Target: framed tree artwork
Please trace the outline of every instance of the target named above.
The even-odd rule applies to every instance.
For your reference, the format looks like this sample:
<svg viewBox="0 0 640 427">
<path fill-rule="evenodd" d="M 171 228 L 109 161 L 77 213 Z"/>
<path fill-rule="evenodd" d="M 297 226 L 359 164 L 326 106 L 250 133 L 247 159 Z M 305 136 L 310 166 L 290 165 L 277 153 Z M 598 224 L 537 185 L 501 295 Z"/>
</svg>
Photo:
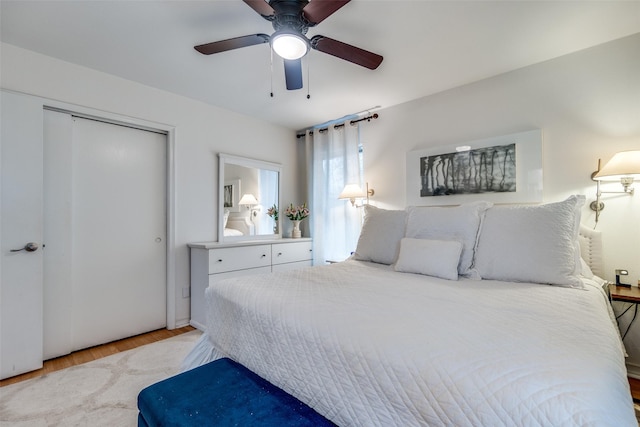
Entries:
<svg viewBox="0 0 640 427">
<path fill-rule="evenodd" d="M 542 130 L 535 130 L 480 140 L 464 142 L 448 147 L 435 147 L 412 151 L 407 154 L 407 205 L 455 205 L 474 200 L 487 200 L 496 203 L 534 203 L 542 201 Z"/>
</svg>

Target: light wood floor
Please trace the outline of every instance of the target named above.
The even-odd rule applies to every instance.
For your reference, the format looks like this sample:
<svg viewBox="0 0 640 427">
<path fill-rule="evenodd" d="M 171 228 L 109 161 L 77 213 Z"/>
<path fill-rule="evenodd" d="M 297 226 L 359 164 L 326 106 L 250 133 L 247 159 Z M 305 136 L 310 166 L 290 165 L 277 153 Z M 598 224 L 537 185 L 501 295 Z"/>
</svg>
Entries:
<svg viewBox="0 0 640 427">
<path fill-rule="evenodd" d="M 628 378 L 631 389 L 631 393 L 634 401 L 639 402 L 640 402 L 640 380 L 633 378 L 630 377 Z"/>
<path fill-rule="evenodd" d="M 30 372 L 0 381 L 0 387 L 12 384 L 29 379 L 39 377 L 58 370 L 81 364 L 114 354 L 175 336 L 194 330 L 190 325 L 172 330 L 162 329 L 105 344 L 74 352 L 68 355 L 45 361 L 42 369 Z"/>
</svg>

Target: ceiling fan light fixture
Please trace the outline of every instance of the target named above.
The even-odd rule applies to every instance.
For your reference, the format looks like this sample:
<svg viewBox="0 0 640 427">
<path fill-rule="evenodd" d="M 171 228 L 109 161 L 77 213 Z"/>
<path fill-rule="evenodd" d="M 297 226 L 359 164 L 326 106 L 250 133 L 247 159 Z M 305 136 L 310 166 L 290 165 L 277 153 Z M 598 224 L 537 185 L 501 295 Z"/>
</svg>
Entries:
<svg viewBox="0 0 640 427">
<path fill-rule="evenodd" d="M 285 31 L 277 31 L 271 38 L 271 45 L 276 54 L 284 59 L 291 60 L 295 60 L 301 58 L 306 55 L 309 50 L 309 43 L 306 37 L 291 31 L 283 30 Z"/>
<path fill-rule="evenodd" d="M 308 29 L 314 27 L 350 2 L 352 0 L 242 0 L 263 18 L 270 22 L 275 32 L 270 35 L 261 33 L 257 34 L 251 34 L 194 46 L 195 50 L 205 55 L 215 54 L 232 50 L 266 43 L 270 43 L 271 60 L 274 53 L 283 59 L 285 81 L 287 90 L 297 90 L 303 88 L 303 69 L 302 58 L 312 49 L 372 70 L 376 70 L 383 60 L 382 56 L 322 35 L 315 35 L 309 40 L 306 36 Z"/>
</svg>

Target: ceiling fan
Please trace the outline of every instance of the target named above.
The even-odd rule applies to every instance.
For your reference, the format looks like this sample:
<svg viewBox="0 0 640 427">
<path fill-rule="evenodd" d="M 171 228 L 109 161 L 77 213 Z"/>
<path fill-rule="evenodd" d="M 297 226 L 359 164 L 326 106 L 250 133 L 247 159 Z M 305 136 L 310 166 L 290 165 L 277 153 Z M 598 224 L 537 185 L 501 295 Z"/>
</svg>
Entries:
<svg viewBox="0 0 640 427">
<path fill-rule="evenodd" d="M 308 29 L 320 23 L 351 0 L 269 0 L 242 0 L 265 19 L 271 22 L 275 31 L 271 36 L 264 34 L 253 34 L 199 45 L 194 47 L 200 53 L 208 55 L 244 47 L 265 43 L 270 43 L 272 48 L 284 61 L 286 88 L 290 90 L 303 88 L 301 59 L 312 49 L 326 53 L 372 70 L 376 69 L 383 60 L 382 56 L 336 40 L 320 35 L 316 35 L 309 40 L 305 35 Z"/>
</svg>

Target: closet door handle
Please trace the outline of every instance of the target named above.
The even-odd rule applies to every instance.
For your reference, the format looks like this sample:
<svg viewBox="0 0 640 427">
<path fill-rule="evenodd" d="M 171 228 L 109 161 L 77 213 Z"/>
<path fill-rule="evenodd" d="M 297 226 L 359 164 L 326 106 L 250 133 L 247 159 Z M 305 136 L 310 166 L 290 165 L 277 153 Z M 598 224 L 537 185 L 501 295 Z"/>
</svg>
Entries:
<svg viewBox="0 0 640 427">
<path fill-rule="evenodd" d="M 24 250 L 24 251 L 28 252 L 32 252 L 36 251 L 39 247 L 37 243 L 32 242 L 28 242 L 23 248 L 17 249 L 11 249 L 10 252 L 19 252 Z"/>
</svg>

